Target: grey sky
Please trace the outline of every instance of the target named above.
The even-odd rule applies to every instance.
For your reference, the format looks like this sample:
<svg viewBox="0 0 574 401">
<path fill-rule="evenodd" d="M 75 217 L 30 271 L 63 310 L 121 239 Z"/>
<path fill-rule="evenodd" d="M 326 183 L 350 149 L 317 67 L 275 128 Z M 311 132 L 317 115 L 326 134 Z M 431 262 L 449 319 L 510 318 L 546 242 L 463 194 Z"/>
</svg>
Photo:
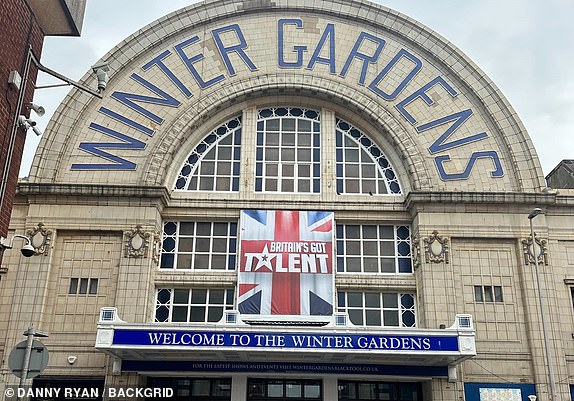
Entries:
<svg viewBox="0 0 574 401">
<path fill-rule="evenodd" d="M 574 2 L 570 0 L 453 0 L 377 0 L 376 2 L 401 12 L 424 24 L 443 36 L 467 54 L 498 86 L 514 108 L 527 129 L 537 150 L 545 176 L 563 159 L 574 159 L 574 80 L 571 67 L 574 62 L 574 28 L 570 17 L 574 15 Z M 125 38 L 149 23 L 175 10 L 197 2 L 193 0 L 89 0 L 81 38 L 52 37 L 46 39 L 41 60 L 43 64 L 75 80 L 80 79 L 95 62 Z M 44 129 L 53 113 L 70 88 L 37 90 L 34 102 L 42 105 L 48 110 L 44 117 L 36 119 L 39 128 Z M 28 175 L 38 139 L 29 132 L 20 176 Z M 51 77 L 41 75 L 39 84 L 59 83 Z"/>
</svg>

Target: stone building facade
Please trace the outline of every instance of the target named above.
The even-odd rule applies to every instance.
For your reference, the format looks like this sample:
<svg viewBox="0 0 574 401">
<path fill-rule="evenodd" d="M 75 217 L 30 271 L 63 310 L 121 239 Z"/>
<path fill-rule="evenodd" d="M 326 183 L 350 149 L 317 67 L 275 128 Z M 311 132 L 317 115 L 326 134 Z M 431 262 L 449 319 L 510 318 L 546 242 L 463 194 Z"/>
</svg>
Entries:
<svg viewBox="0 0 574 401">
<path fill-rule="evenodd" d="M 173 399 L 250 401 L 259 400 L 502 400 L 569 399 L 573 373 L 574 192 L 547 189 L 539 162 L 527 132 L 507 100 L 478 67 L 448 41 L 411 18 L 365 0 L 304 2 L 295 0 L 258 1 L 208 0 L 168 15 L 136 32 L 103 57 L 112 70 L 103 100 L 73 89 L 58 109 L 38 149 L 29 179 L 20 183 L 10 228 L 12 234 L 28 234 L 39 255 L 26 259 L 14 251 L 6 255 L 9 271 L 0 284 L 0 338 L 5 339 L 0 390 L 18 382 L 7 370 L 7 354 L 30 324 L 48 332 L 49 366 L 34 382 L 36 387 L 84 385 L 95 388 L 175 388 Z M 542 209 L 540 215 L 528 217 L 535 207 Z"/>
</svg>

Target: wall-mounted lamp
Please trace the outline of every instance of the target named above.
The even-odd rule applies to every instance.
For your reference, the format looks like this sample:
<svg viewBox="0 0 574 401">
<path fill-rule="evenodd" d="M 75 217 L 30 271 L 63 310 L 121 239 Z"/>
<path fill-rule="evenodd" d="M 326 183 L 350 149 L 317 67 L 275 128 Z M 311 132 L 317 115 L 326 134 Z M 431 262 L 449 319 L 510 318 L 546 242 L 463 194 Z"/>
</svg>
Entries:
<svg viewBox="0 0 574 401">
<path fill-rule="evenodd" d="M 16 234 L 10 238 L 0 237 L 0 247 L 2 250 L 7 249 L 12 249 L 14 240 L 16 238 L 25 239 L 26 243 L 20 250 L 24 257 L 30 257 L 36 254 L 35 248 L 31 245 L 31 242 L 29 238 L 25 236 Z"/>
<path fill-rule="evenodd" d="M 31 127 L 33 131 L 37 136 L 42 136 L 42 132 L 36 127 L 37 123 L 34 121 L 25 117 L 24 115 L 20 115 L 18 121 L 18 123 L 19 127 L 23 128 L 27 131 Z"/>
</svg>

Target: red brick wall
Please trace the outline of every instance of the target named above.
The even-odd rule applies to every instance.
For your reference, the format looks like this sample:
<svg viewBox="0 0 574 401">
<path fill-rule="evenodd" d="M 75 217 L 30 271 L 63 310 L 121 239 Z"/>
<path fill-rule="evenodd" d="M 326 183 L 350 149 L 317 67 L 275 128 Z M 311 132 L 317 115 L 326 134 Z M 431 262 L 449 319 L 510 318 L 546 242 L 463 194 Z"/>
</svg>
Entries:
<svg viewBox="0 0 574 401">
<path fill-rule="evenodd" d="M 3 172 L 5 163 L 7 159 L 18 96 L 18 91 L 8 86 L 8 79 L 10 71 L 18 71 L 23 78 L 24 67 L 28 46 L 32 46 L 33 51 L 37 58 L 40 58 L 44 37 L 26 0 L 0 0 L 0 180 L 4 180 Z M 3 202 L 0 212 L 0 236 L 6 236 L 12 208 L 26 134 L 22 129 L 18 129 L 10 167 L 7 176 L 7 184 Z M 24 103 L 32 101 L 37 70 L 33 64 L 30 71 L 24 99 Z M 22 113 L 29 117 L 29 110 L 23 109 Z M 0 264 L 2 255 L 0 251 Z"/>
</svg>

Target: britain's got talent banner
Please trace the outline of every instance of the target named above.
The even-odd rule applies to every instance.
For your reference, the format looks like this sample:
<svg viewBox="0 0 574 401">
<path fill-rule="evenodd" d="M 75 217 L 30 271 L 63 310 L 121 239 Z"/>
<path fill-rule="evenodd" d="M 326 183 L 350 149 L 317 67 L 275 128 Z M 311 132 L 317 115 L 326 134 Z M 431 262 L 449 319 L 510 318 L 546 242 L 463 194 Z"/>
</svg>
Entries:
<svg viewBox="0 0 574 401">
<path fill-rule="evenodd" d="M 240 216 L 240 263 L 238 275 L 238 310 L 242 314 L 265 316 L 329 316 L 333 315 L 334 295 L 333 244 L 334 240 L 334 212 L 309 211 L 243 210 Z"/>
</svg>

